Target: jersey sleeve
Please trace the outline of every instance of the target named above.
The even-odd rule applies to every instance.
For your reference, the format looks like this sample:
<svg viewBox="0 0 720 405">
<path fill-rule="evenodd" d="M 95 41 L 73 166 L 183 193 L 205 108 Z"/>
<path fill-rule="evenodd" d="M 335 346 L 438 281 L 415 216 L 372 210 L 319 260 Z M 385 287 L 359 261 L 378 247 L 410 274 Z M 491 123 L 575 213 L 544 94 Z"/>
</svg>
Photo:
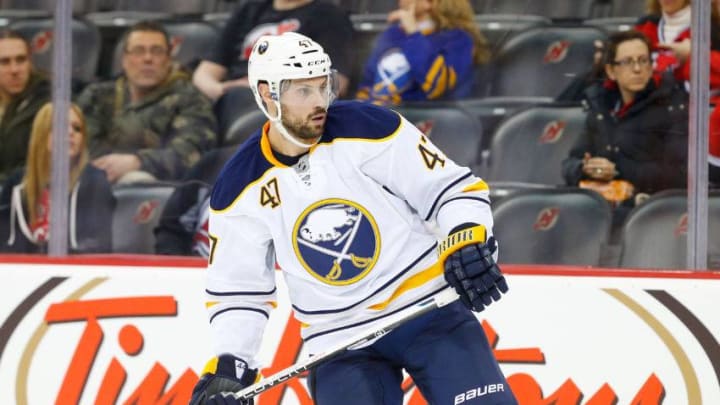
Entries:
<svg viewBox="0 0 720 405">
<path fill-rule="evenodd" d="M 206 276 L 206 287 L 208 315 L 216 354 L 230 353 L 247 361 L 251 369 L 259 366 L 256 356 L 262 340 L 262 336 L 271 310 L 275 304 L 276 290 L 274 268 L 275 257 L 270 233 L 265 224 L 250 216 L 211 210 L 209 223 L 209 234 L 212 244 Z"/>
<path fill-rule="evenodd" d="M 363 170 L 392 194 L 406 201 L 426 221 L 436 221 L 442 234 L 447 235 L 452 229 L 461 224 L 470 222 L 484 225 L 490 234 L 493 223 L 490 205 L 488 186 L 484 181 L 473 175 L 469 169 L 458 165 L 450 159 L 427 137 L 406 119 L 402 118 L 400 126 L 395 133 L 382 142 L 382 150 L 363 164 Z"/>
</svg>

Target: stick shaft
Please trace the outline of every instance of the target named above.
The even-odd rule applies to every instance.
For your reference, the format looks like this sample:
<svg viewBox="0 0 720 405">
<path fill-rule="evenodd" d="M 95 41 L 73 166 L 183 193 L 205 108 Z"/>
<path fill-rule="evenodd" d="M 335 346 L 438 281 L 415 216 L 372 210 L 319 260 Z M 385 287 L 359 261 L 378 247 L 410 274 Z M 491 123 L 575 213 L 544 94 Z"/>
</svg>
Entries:
<svg viewBox="0 0 720 405">
<path fill-rule="evenodd" d="M 407 321 L 444 306 L 458 299 L 458 295 L 449 287 L 439 293 L 415 304 L 408 309 L 392 316 L 372 330 L 339 343 L 326 351 L 303 360 L 235 393 L 235 398 L 242 399 L 249 399 L 267 390 L 319 365 L 354 346 L 357 346 L 383 336 Z"/>
</svg>

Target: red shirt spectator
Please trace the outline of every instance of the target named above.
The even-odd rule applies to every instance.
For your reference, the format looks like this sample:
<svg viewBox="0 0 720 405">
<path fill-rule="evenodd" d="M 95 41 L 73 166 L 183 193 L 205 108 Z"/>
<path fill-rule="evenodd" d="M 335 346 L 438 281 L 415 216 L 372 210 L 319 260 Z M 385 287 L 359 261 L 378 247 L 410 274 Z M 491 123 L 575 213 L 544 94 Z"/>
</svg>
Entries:
<svg viewBox="0 0 720 405">
<path fill-rule="evenodd" d="M 655 0 L 648 9 L 649 15 L 641 18 L 636 25 L 636 29 L 644 34 L 649 38 L 652 45 L 655 59 L 655 67 L 656 71 L 672 70 L 679 81 L 688 81 L 690 76 L 690 51 L 691 47 L 690 40 L 691 36 L 690 27 L 690 0 L 659 1 Z M 720 20 L 717 7 L 712 8 L 710 87 L 715 92 L 720 92 Z"/>
</svg>

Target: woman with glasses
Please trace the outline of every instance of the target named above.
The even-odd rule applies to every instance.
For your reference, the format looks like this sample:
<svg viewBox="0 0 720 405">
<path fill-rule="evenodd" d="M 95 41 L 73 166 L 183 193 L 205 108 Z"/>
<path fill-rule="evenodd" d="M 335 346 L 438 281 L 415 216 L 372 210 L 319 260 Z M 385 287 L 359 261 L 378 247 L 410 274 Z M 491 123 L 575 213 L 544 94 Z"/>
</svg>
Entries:
<svg viewBox="0 0 720 405">
<path fill-rule="evenodd" d="M 684 187 L 686 182 L 688 104 L 686 93 L 669 72 L 662 75 L 653 72 L 649 40 L 641 33 L 634 30 L 612 34 L 606 44 L 604 59 L 605 81 L 592 86 L 586 90 L 584 103 L 587 110 L 586 129 L 561 166 L 567 185 L 577 185 L 602 191 L 605 196 L 619 207 L 629 208 L 649 194 L 668 188 Z"/>
<path fill-rule="evenodd" d="M 33 122 L 28 149 L 26 167 L 11 176 L 3 187 L 0 199 L 0 251 L 19 253 L 47 253 L 47 241 L 53 236 L 49 234 L 51 158 L 53 105 L 47 102 L 38 112 Z M 68 243 L 69 251 L 73 253 L 91 253 L 110 252 L 112 248 L 111 237 L 112 216 L 116 203 L 111 187 L 102 171 L 89 164 L 86 127 L 82 111 L 73 103 L 69 112 L 67 135 L 69 160 L 69 194 Z"/>
</svg>

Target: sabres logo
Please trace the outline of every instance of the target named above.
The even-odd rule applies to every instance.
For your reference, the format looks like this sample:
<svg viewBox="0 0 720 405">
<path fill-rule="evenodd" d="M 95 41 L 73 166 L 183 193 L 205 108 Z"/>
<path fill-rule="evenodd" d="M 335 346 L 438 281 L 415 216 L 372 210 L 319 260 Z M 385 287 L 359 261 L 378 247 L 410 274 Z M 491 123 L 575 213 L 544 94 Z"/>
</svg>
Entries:
<svg viewBox="0 0 720 405">
<path fill-rule="evenodd" d="M 380 238 L 377 225 L 374 219 L 365 208 L 351 201 L 339 199 L 328 199 L 317 202 L 306 208 L 296 221 L 293 232 L 293 241 L 295 252 L 304 268 L 313 276 L 325 283 L 333 285 L 344 285 L 356 282 L 366 276 L 375 265 L 380 251 Z"/>
</svg>

